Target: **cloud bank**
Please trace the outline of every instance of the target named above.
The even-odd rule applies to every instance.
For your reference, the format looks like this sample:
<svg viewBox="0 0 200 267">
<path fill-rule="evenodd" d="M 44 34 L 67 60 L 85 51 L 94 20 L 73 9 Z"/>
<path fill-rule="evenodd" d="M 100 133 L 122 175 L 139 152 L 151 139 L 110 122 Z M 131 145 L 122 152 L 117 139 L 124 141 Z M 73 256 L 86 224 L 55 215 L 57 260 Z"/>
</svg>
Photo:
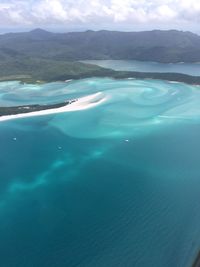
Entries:
<svg viewBox="0 0 200 267">
<path fill-rule="evenodd" d="M 131 25 L 138 24 L 146 25 L 153 24 L 151 25 L 184 24 L 197 24 L 200 20 L 200 2 L 196 0 L 75 0 L 5 0 L 0 0 L 0 26 L 22 26 L 53 25 L 89 25 L 118 25 Z"/>
</svg>

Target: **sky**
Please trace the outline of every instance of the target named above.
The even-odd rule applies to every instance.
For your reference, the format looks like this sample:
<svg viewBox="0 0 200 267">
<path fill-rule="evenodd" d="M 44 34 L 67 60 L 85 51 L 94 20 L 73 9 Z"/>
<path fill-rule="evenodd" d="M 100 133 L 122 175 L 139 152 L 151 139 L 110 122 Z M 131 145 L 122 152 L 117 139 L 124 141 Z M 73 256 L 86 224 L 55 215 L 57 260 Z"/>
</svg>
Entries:
<svg viewBox="0 0 200 267">
<path fill-rule="evenodd" d="M 159 29 L 170 29 L 189 30 L 195 32 L 200 33 L 198 25 L 200 21 L 200 0 L 0 0 L 0 31 L 19 31 L 23 29 L 31 29 L 41 27 L 47 29 L 62 31 L 79 30 L 93 29 L 94 30 L 104 29 L 115 30 L 133 31 Z"/>
</svg>

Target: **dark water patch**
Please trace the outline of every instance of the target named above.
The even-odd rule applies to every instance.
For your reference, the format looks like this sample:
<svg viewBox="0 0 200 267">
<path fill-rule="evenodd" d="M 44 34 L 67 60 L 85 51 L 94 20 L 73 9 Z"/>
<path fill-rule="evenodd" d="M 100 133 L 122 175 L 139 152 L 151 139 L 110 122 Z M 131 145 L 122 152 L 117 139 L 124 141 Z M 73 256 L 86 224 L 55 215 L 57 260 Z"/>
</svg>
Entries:
<svg viewBox="0 0 200 267">
<path fill-rule="evenodd" d="M 199 152 L 194 153 L 194 146 L 198 147 L 198 139 L 199 126 L 192 126 L 189 130 L 182 128 L 173 129 L 173 135 L 169 128 L 164 132 L 139 139 L 135 142 L 125 143 L 118 145 L 121 141 L 117 139 L 110 148 L 99 158 L 92 157 L 90 153 L 100 146 L 109 146 L 106 140 L 76 139 L 70 138 L 52 129 L 47 134 L 47 130 L 31 132 L 30 136 L 23 136 L 23 130 L 17 140 L 22 136 L 26 147 L 33 157 L 27 159 L 30 168 L 23 169 L 21 164 L 18 168 L 11 165 L 13 172 L 3 169 L 6 177 L 10 177 L 9 183 L 13 182 L 13 174 L 17 173 L 23 183 L 30 183 L 24 178 L 28 176 L 33 179 L 52 165 L 60 151 L 54 149 L 58 139 L 63 150 L 67 150 L 76 160 L 71 166 L 67 164 L 50 173 L 46 184 L 30 190 L 14 191 L 6 209 L 1 210 L 0 235 L 1 233 L 0 254 L 2 266 L 16 267 L 31 266 L 97 266 L 101 267 L 106 266 L 184 266 L 182 262 L 183 254 L 191 246 L 188 242 L 193 234 L 193 225 L 200 218 L 193 216 L 200 207 L 198 199 L 199 193 L 199 180 L 195 170 L 198 166 Z M 72 179 L 68 179 L 70 169 L 74 169 L 77 165 L 77 170 Z M 26 164 L 27 153 L 21 148 L 21 154 L 24 164 Z M 182 146 L 180 153 L 173 149 L 175 143 L 177 147 Z M 12 145 L 9 151 L 14 153 L 17 147 L 12 150 Z M 190 146 L 186 141 L 190 137 Z M 184 168 L 179 172 L 182 163 Z M 177 158 L 177 166 L 173 161 Z M 32 142 L 32 147 L 27 146 Z M 43 146 L 39 148 L 39 143 Z M 188 172 L 183 172 L 189 168 Z M 190 155 L 191 159 L 186 155 Z"/>
</svg>

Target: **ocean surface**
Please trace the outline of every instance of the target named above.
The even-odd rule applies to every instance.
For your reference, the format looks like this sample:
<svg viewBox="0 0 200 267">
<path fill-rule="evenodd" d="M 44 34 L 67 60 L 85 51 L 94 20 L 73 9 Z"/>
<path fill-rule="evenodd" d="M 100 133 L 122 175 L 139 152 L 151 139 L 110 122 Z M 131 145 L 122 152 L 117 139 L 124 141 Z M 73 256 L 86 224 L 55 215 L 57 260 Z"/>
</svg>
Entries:
<svg viewBox="0 0 200 267">
<path fill-rule="evenodd" d="M 186 74 L 194 76 L 200 76 L 200 63 L 182 63 L 184 62 L 176 63 L 167 63 L 169 64 L 163 63 L 151 62 L 131 60 L 86 60 L 82 62 L 84 62 L 101 66 L 101 67 L 113 69 L 119 71 L 126 71 L 147 72 L 151 72 L 172 73 L 179 73 Z"/>
<path fill-rule="evenodd" d="M 59 82 L 41 85 L 28 85 L 15 82 L 0 82 L 0 106 L 15 105 L 34 103 L 53 103 L 69 99 L 78 98 L 101 91 L 104 102 L 90 109 L 0 122 L 0 267 L 156 267 L 189 267 L 200 247 L 200 95 L 200 87 L 154 80 L 119 80 L 90 78 L 66 83 Z"/>
</svg>

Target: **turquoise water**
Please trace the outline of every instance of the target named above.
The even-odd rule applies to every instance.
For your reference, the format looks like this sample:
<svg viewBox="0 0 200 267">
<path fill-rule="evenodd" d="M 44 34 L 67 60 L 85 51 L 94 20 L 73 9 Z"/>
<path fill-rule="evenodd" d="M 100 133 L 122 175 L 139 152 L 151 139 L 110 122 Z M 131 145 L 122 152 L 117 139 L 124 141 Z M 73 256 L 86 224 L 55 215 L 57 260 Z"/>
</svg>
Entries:
<svg viewBox="0 0 200 267">
<path fill-rule="evenodd" d="M 12 105 L 28 103 L 51 103 L 101 92 L 105 100 L 102 104 L 90 109 L 37 117 L 0 122 L 0 238 L 0 262 L 2 267 L 67 267 L 95 267 L 119 267 L 124 266 L 149 267 L 188 267 L 200 246 L 200 200 L 200 92 L 198 87 L 183 84 L 149 80 L 118 80 L 93 78 L 65 83 L 54 83 L 42 85 L 23 85 L 16 82 L 0 83 L 0 105 Z"/>
<path fill-rule="evenodd" d="M 102 67 L 109 68 L 120 71 L 129 71 L 146 72 L 177 73 L 181 73 L 190 75 L 195 76 L 200 76 L 200 63 L 182 63 L 184 62 L 178 63 L 164 63 L 150 62 L 131 60 L 86 60 L 85 62 L 101 66 Z"/>
</svg>

